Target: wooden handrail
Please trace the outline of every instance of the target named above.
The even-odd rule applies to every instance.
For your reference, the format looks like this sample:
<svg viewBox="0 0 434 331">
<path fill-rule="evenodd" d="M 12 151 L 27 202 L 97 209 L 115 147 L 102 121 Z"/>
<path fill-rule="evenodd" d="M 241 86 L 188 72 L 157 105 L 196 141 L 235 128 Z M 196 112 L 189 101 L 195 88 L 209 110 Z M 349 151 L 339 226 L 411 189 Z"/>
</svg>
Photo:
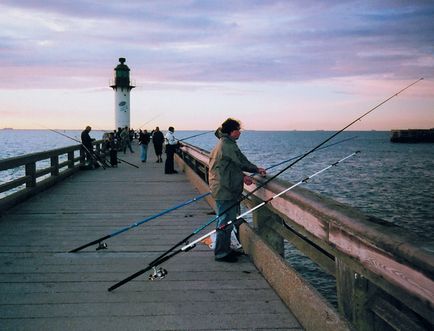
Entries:
<svg viewBox="0 0 434 331">
<path fill-rule="evenodd" d="M 428 329 L 434 325 L 434 250 L 432 243 L 424 241 L 400 227 L 375 217 L 366 215 L 349 206 L 302 188 L 296 188 L 277 198 L 253 215 L 254 232 L 273 249 L 274 254 L 284 256 L 284 240 L 289 242 L 336 279 L 339 312 L 349 320 L 356 329 L 377 330 L 385 323 L 392 327 L 398 320 L 405 330 L 406 325 L 412 329 L 417 325 L 420 330 Z M 185 143 L 177 155 L 203 180 L 207 178 L 209 154 L 205 151 Z M 243 202 L 250 208 L 291 186 L 287 181 L 276 179 L 269 183 L 263 188 L 255 192 L 254 197 Z M 288 304 L 303 324 L 303 310 L 298 306 L 307 297 L 314 298 L 314 291 L 297 298 L 297 293 L 291 293 L 292 297 Z M 282 298 L 288 295 L 287 278 L 276 281 L 275 276 L 278 271 L 269 274 L 270 281 Z M 261 258 L 262 250 L 251 249 L 249 253 L 259 269 L 267 276 L 267 264 L 270 258 Z M 246 191 L 252 191 L 265 180 L 256 176 L 254 185 L 244 187 Z M 254 241 L 250 237 L 245 244 L 246 248 L 254 245 Z M 306 325 L 313 325 L 311 321 L 306 321 Z M 316 325 L 327 325 L 324 321 Z"/>
</svg>

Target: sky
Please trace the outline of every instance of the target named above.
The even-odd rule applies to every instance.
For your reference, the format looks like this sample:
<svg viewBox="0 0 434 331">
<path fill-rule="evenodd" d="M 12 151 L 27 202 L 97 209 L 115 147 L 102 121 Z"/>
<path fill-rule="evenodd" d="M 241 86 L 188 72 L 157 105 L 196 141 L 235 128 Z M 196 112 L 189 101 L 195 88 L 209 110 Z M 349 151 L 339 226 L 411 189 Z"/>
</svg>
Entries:
<svg viewBox="0 0 434 331">
<path fill-rule="evenodd" d="M 387 102 L 350 129 L 355 130 L 384 130 L 414 128 L 434 128 L 434 1 L 391 1 L 375 0 L 350 1 L 204 0 L 119 1 L 105 0 L 1 0 L 0 5 L 0 126 L 18 129 L 81 129 L 90 124 L 95 129 L 111 129 L 115 128 L 114 93 L 110 86 L 119 57 L 124 57 L 131 71 L 132 83 L 136 86 L 131 92 L 131 128 L 151 129 L 157 125 L 164 129 L 172 125 L 178 130 L 209 130 L 217 128 L 228 116 L 238 119 L 246 130 L 339 130 L 353 120 L 420 78 L 424 79 Z"/>
</svg>

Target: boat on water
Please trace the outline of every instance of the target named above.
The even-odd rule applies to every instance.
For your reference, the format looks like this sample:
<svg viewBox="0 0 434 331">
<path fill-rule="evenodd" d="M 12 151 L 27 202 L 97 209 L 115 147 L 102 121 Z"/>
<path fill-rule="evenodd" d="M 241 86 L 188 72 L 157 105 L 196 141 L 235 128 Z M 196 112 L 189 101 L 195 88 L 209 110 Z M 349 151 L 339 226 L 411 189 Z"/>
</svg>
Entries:
<svg viewBox="0 0 434 331">
<path fill-rule="evenodd" d="M 429 129 L 418 129 L 396 130 L 391 130 L 391 136 L 390 141 L 396 143 L 434 143 L 434 128 Z"/>
<path fill-rule="evenodd" d="M 10 127 L 6 127 L 1 130 L 12 130 L 14 129 Z"/>
</svg>

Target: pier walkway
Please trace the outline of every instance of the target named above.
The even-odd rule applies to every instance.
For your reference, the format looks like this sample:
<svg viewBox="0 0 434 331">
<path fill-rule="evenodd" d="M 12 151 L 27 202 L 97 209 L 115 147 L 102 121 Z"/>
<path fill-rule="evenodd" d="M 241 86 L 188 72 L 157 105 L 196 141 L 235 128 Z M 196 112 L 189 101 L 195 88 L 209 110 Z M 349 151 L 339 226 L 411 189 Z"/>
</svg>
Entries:
<svg viewBox="0 0 434 331">
<path fill-rule="evenodd" d="M 248 256 L 243 256 L 238 263 L 232 264 L 214 262 L 212 250 L 202 244 L 189 252 L 180 254 L 163 265 L 169 273 L 164 280 L 148 281 L 148 272 L 110 293 L 107 288 L 144 267 L 151 261 L 212 217 L 212 210 L 204 200 L 195 203 L 158 218 L 108 240 L 108 249 L 96 251 L 94 246 L 77 253 L 66 253 L 70 250 L 199 195 L 184 174 L 163 175 L 164 164 L 156 162 L 150 145 L 148 163 L 139 162 L 139 148 L 135 146 L 136 154 L 119 154 L 120 158 L 139 165 L 139 170 L 123 163 L 116 168 L 81 171 L 40 194 L 11 209 L 0 218 L 0 330 L 239 330 L 303 330 L 299 323 L 251 262 Z"/>
</svg>

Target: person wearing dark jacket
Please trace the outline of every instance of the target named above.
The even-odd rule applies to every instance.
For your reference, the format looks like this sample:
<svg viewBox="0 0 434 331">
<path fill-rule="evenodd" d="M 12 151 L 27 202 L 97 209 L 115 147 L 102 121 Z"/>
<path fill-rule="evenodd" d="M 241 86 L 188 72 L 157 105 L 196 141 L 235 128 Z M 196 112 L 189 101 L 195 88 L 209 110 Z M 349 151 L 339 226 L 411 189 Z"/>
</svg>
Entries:
<svg viewBox="0 0 434 331">
<path fill-rule="evenodd" d="M 91 128 L 90 126 L 86 126 L 85 130 L 82 131 L 81 136 L 82 145 L 84 146 L 85 151 L 86 161 L 89 163 L 90 167 L 97 166 L 99 165 L 93 161 L 95 157 L 93 153 L 93 141 L 95 141 L 95 139 L 90 137 L 89 132 L 90 134 Z"/>
<path fill-rule="evenodd" d="M 150 141 L 150 135 L 146 129 L 142 132 L 140 129 L 139 138 L 139 143 L 141 147 L 141 160 L 142 162 L 146 162 L 147 160 L 147 155 L 148 145 Z"/>
<path fill-rule="evenodd" d="M 154 147 L 155 153 L 157 157 L 157 163 L 161 163 L 163 162 L 162 157 L 162 153 L 164 140 L 164 136 L 162 132 L 160 131 L 158 126 L 157 126 L 152 135 L 152 140 Z"/>
<path fill-rule="evenodd" d="M 238 254 L 230 248 L 232 225 L 228 226 L 224 229 L 219 229 L 219 227 L 229 222 L 235 220 L 239 211 L 239 203 L 241 195 L 243 191 L 244 184 L 248 185 L 252 184 L 252 179 L 248 176 L 244 174 L 244 171 L 258 174 L 265 176 L 266 172 L 264 168 L 259 168 L 248 160 L 241 151 L 236 142 L 240 135 L 241 126 L 239 121 L 229 118 L 222 125 L 216 132 L 219 141 L 210 154 L 209 169 L 209 185 L 212 195 L 216 202 L 218 219 L 216 227 L 217 231 L 214 252 L 216 261 L 229 262 L 236 262 Z"/>
</svg>

